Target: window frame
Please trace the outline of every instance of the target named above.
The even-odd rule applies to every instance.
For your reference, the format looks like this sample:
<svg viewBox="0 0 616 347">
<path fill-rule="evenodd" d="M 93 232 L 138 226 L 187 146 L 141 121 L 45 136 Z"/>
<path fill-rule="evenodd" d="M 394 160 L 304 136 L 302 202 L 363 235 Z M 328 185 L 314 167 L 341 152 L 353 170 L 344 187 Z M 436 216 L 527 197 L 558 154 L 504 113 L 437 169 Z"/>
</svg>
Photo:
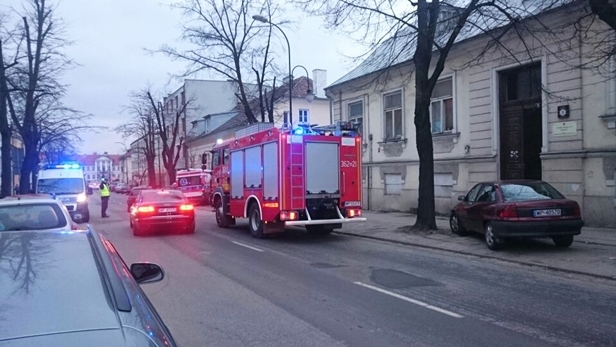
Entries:
<svg viewBox="0 0 616 347">
<path fill-rule="evenodd" d="M 404 183 L 405 183 L 401 173 L 385 173 L 383 178 L 383 185 L 384 195 L 389 196 L 401 196 L 404 189 Z M 400 184 L 396 183 L 396 184 L 391 183 L 388 185 L 393 186 L 400 186 L 399 191 L 400 192 L 389 192 L 387 188 L 388 188 L 387 179 L 388 176 L 399 176 L 400 178 Z"/>
<path fill-rule="evenodd" d="M 365 103 L 363 98 L 359 99 L 352 100 L 347 102 L 346 108 L 347 112 L 347 117 L 346 117 L 348 121 L 351 121 L 358 118 L 361 118 L 361 125 L 360 134 L 363 138 L 363 136 L 365 132 L 365 125 L 364 121 L 366 117 L 365 114 Z M 362 111 L 361 116 L 352 116 L 351 113 L 351 106 L 356 105 L 361 103 L 362 107 Z"/>
<path fill-rule="evenodd" d="M 309 118 L 310 114 L 309 109 L 299 109 L 298 112 L 298 123 L 303 124 L 309 124 Z M 305 112 L 305 121 L 302 121 L 302 112 Z"/>
<path fill-rule="evenodd" d="M 433 135 L 442 135 L 453 134 L 457 133 L 457 123 L 456 100 L 456 93 L 457 95 L 455 73 L 441 76 L 437 81 L 437 83 L 447 80 L 451 80 L 452 86 L 452 95 L 450 96 L 439 97 L 433 98 L 431 94 L 430 101 L 429 111 L 430 115 L 431 131 Z M 441 106 L 441 132 L 433 132 L 432 104 L 435 102 L 440 102 Z M 443 114 L 444 108 L 444 100 L 452 99 L 452 130 L 444 130 L 444 120 L 446 120 L 446 115 Z"/>
<path fill-rule="evenodd" d="M 401 141 L 405 139 L 405 119 L 404 115 L 405 105 L 405 97 L 404 88 L 400 87 L 386 91 L 381 94 L 382 117 L 383 125 L 383 138 L 385 142 Z M 400 92 L 401 98 L 400 108 L 389 108 L 389 109 L 385 107 L 385 99 L 389 96 Z M 400 138 L 396 138 L 395 131 L 395 122 L 394 118 L 395 116 L 394 111 L 400 109 L 401 113 L 401 131 Z M 389 138 L 387 136 L 387 112 L 392 112 L 392 133 L 393 137 Z"/>
</svg>

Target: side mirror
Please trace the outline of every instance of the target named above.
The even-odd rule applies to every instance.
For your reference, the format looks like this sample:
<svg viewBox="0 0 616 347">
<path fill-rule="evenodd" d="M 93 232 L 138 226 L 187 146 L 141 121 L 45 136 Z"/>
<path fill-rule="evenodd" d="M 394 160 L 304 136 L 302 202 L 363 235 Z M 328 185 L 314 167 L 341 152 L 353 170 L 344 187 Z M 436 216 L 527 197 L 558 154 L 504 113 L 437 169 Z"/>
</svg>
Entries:
<svg viewBox="0 0 616 347">
<path fill-rule="evenodd" d="M 461 201 L 465 201 L 466 197 L 465 195 L 460 195 L 459 197 L 458 195 L 458 200 Z"/>
<path fill-rule="evenodd" d="M 89 195 L 93 195 L 93 191 L 91 187 L 88 187 L 86 191 L 86 194 Z"/>
<path fill-rule="evenodd" d="M 205 152 L 203 155 L 202 153 L 201 160 L 202 164 L 205 165 L 207 164 L 207 155 Z"/>
<path fill-rule="evenodd" d="M 137 283 L 151 283 L 158 282 L 164 279 L 164 270 L 159 265 L 152 263 L 133 263 L 130 267 L 131 273 Z"/>
</svg>

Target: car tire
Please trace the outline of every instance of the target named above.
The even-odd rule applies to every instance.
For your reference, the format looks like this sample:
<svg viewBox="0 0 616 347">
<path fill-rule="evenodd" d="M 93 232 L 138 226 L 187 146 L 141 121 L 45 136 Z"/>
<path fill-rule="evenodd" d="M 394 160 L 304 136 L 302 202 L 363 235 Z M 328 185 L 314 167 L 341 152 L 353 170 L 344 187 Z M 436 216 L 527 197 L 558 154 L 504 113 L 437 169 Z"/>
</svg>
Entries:
<svg viewBox="0 0 616 347">
<path fill-rule="evenodd" d="M 504 244 L 504 240 L 500 238 L 498 238 L 494 236 L 491 223 L 490 224 L 489 222 L 485 224 L 484 231 L 484 239 L 486 244 L 489 249 L 494 251 L 502 248 L 503 244 Z"/>
<path fill-rule="evenodd" d="M 81 223 L 89 223 L 90 219 L 90 216 L 89 211 L 85 213 L 81 220 Z"/>
<path fill-rule="evenodd" d="M 186 233 L 189 234 L 194 234 L 196 229 L 196 224 L 193 220 L 193 223 L 186 228 Z"/>
<path fill-rule="evenodd" d="M 451 216 L 450 217 L 450 228 L 453 233 L 460 236 L 464 236 L 468 235 L 468 231 L 463 227 L 459 219 L 459 218 L 455 212 L 452 212 Z"/>
<path fill-rule="evenodd" d="M 253 203 L 250 207 L 249 212 L 249 228 L 251 235 L 255 238 L 260 239 L 264 237 L 263 231 L 264 227 L 260 212 L 259 207 L 257 203 Z"/>
<path fill-rule="evenodd" d="M 563 236 L 553 237 L 552 239 L 555 245 L 560 248 L 568 248 L 573 243 L 574 237 L 573 235 L 566 235 L 568 236 Z"/>
<path fill-rule="evenodd" d="M 133 224 L 133 232 L 134 236 L 143 236 L 145 235 L 143 231 L 135 224 Z"/>
<path fill-rule="evenodd" d="M 217 225 L 221 228 L 228 228 L 231 224 L 231 217 L 226 215 L 224 212 L 223 206 L 222 199 L 217 199 L 216 208 L 215 213 L 216 211 L 216 219 Z"/>
</svg>

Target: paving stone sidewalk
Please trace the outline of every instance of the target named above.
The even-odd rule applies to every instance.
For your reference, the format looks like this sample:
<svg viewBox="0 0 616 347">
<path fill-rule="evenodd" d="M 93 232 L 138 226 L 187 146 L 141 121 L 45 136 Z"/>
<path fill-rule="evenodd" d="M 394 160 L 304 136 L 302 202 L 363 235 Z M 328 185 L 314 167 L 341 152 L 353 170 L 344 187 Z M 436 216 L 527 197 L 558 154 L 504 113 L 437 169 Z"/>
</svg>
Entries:
<svg viewBox="0 0 616 347">
<path fill-rule="evenodd" d="M 480 233 L 462 237 L 454 234 L 450 231 L 448 218 L 437 217 L 437 231 L 425 232 L 412 231 L 411 227 L 415 221 L 415 216 L 407 213 L 391 212 L 391 213 L 364 211 L 364 215 L 367 219 L 366 223 L 351 224 L 344 226 L 340 233 L 427 248 L 438 249 L 487 258 L 499 259 L 526 265 L 539 266 L 555 270 L 588 275 L 609 279 L 616 280 L 616 229 L 584 227 L 581 235 L 577 236 L 572 246 L 566 249 L 560 249 L 554 246 L 550 239 L 517 240 L 508 243 L 504 249 L 497 251 L 492 251 L 487 248 Z"/>
</svg>

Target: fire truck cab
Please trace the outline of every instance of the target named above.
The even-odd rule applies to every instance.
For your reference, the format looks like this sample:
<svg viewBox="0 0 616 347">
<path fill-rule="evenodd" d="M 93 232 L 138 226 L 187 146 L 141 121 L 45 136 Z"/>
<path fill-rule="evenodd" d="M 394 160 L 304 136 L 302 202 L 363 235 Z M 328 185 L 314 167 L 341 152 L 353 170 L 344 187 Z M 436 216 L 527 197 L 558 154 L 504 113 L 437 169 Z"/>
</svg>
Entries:
<svg viewBox="0 0 616 347">
<path fill-rule="evenodd" d="M 270 123 L 257 123 L 238 131 L 235 138 L 220 142 L 212 149 L 212 201 L 216 211 L 216 220 L 219 227 L 225 228 L 234 224 L 236 218 L 248 218 L 250 231 L 253 237 L 260 238 L 273 233 L 282 232 L 285 226 L 305 226 L 310 234 L 327 234 L 347 223 L 363 222 L 362 213 L 361 139 L 357 131 L 347 123 L 318 127 L 300 126 L 293 129 L 277 129 Z"/>
</svg>

